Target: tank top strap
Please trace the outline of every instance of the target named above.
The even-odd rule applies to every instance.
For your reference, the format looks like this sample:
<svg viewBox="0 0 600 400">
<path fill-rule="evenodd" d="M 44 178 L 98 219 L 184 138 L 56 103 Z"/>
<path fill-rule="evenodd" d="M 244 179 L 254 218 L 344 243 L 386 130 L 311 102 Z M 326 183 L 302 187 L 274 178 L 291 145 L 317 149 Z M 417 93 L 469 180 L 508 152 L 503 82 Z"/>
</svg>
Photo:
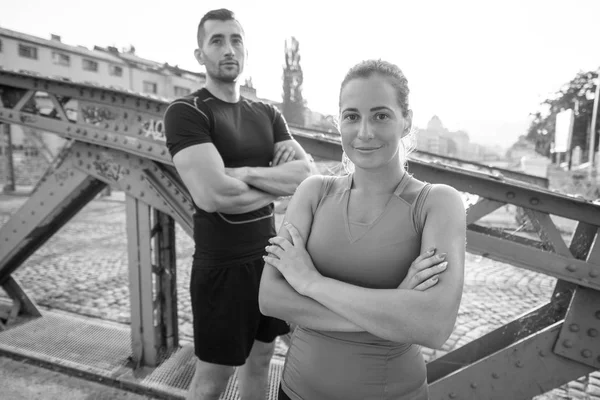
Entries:
<svg viewBox="0 0 600 400">
<path fill-rule="evenodd" d="M 328 196 L 331 189 L 336 179 L 340 179 L 336 176 L 325 176 L 327 175 L 323 176 L 323 181 L 321 186 L 321 190 L 319 194 L 319 200 L 316 209 L 319 209 L 322 203 L 327 196 Z"/>
<path fill-rule="evenodd" d="M 424 227 L 425 223 L 424 206 L 425 202 L 430 191 L 433 186 L 431 183 L 426 183 L 420 190 L 417 195 L 416 200 L 412 206 L 412 213 L 413 225 L 416 231 L 419 235 L 422 234 Z"/>
</svg>

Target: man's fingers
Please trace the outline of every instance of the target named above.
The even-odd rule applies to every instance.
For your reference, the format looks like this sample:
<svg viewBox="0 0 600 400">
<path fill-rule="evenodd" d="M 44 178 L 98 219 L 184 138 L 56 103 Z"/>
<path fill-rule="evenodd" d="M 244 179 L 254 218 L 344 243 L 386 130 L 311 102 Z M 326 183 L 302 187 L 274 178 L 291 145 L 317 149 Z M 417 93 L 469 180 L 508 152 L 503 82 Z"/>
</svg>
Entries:
<svg viewBox="0 0 600 400">
<path fill-rule="evenodd" d="M 428 289 L 437 284 L 439 280 L 438 276 L 435 276 L 418 285 L 413 289 L 416 290 L 423 291 Z"/>
<path fill-rule="evenodd" d="M 294 160 L 295 154 L 295 150 L 294 150 L 290 148 L 285 159 L 284 163 L 286 163 Z"/>
<path fill-rule="evenodd" d="M 304 241 L 302 237 L 300 235 L 297 229 L 291 224 L 286 222 L 284 225 L 290 234 L 292 238 L 292 244 L 296 247 L 300 247 L 304 248 Z"/>
</svg>

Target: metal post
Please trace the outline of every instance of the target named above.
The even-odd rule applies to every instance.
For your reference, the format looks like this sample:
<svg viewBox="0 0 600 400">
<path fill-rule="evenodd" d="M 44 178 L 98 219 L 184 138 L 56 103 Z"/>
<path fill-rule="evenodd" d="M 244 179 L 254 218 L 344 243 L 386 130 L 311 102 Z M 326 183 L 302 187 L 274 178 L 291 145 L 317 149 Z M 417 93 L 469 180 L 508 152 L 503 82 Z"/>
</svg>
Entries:
<svg viewBox="0 0 600 400">
<path fill-rule="evenodd" d="M 3 127 L 3 132 L 6 138 L 6 176 L 7 182 L 3 189 L 4 193 L 14 192 L 16 188 L 14 169 L 12 145 L 11 124 L 6 123 L 1 124 Z"/>
<path fill-rule="evenodd" d="M 588 152 L 589 168 L 589 179 L 592 180 L 594 176 L 596 171 L 595 166 L 595 147 L 596 125 L 598 110 L 600 94 L 600 67 L 597 72 L 598 76 L 596 80 L 596 86 L 594 102 L 592 118 L 590 129 L 590 133 L 589 148 Z"/>
<path fill-rule="evenodd" d="M 159 302 L 158 318 L 160 319 L 159 324 L 159 339 L 164 350 L 168 352 L 175 350 L 178 346 L 178 318 L 177 301 L 176 268 L 175 225 L 173 218 L 166 214 L 155 209 L 154 214 L 155 233 L 154 238 L 154 258 L 155 266 L 154 270 L 157 275 L 157 295 Z"/>
</svg>

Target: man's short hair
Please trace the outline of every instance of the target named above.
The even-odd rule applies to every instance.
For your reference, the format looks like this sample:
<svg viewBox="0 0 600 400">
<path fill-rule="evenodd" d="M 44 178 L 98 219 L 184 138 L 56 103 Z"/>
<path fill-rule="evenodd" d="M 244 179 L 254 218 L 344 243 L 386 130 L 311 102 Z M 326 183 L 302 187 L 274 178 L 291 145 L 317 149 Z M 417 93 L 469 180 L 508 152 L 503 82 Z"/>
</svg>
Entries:
<svg viewBox="0 0 600 400">
<path fill-rule="evenodd" d="M 204 27 L 206 21 L 211 20 L 215 20 L 226 21 L 233 20 L 237 21 L 234 13 L 230 10 L 223 8 L 220 9 L 212 10 L 206 13 L 202 18 L 199 23 L 197 33 L 197 39 L 199 48 L 202 48 L 202 46 L 205 34 Z"/>
</svg>

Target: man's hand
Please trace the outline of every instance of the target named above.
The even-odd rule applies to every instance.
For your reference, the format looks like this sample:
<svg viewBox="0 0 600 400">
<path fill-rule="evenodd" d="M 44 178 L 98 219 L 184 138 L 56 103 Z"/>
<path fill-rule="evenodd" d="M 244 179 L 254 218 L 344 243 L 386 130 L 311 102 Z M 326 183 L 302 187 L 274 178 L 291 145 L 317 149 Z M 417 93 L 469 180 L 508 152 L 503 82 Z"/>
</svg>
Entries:
<svg viewBox="0 0 600 400">
<path fill-rule="evenodd" d="M 292 146 L 281 146 L 277 148 L 274 157 L 271 163 L 271 166 L 277 166 L 286 163 L 295 159 L 296 152 Z"/>
<path fill-rule="evenodd" d="M 432 249 L 420 255 L 413 261 L 405 278 L 398 288 L 401 289 L 409 289 L 424 291 L 436 284 L 439 280 L 438 275 L 442 273 L 447 267 L 447 262 L 445 261 L 445 254 L 439 254 L 435 255 L 435 249 Z"/>
</svg>

